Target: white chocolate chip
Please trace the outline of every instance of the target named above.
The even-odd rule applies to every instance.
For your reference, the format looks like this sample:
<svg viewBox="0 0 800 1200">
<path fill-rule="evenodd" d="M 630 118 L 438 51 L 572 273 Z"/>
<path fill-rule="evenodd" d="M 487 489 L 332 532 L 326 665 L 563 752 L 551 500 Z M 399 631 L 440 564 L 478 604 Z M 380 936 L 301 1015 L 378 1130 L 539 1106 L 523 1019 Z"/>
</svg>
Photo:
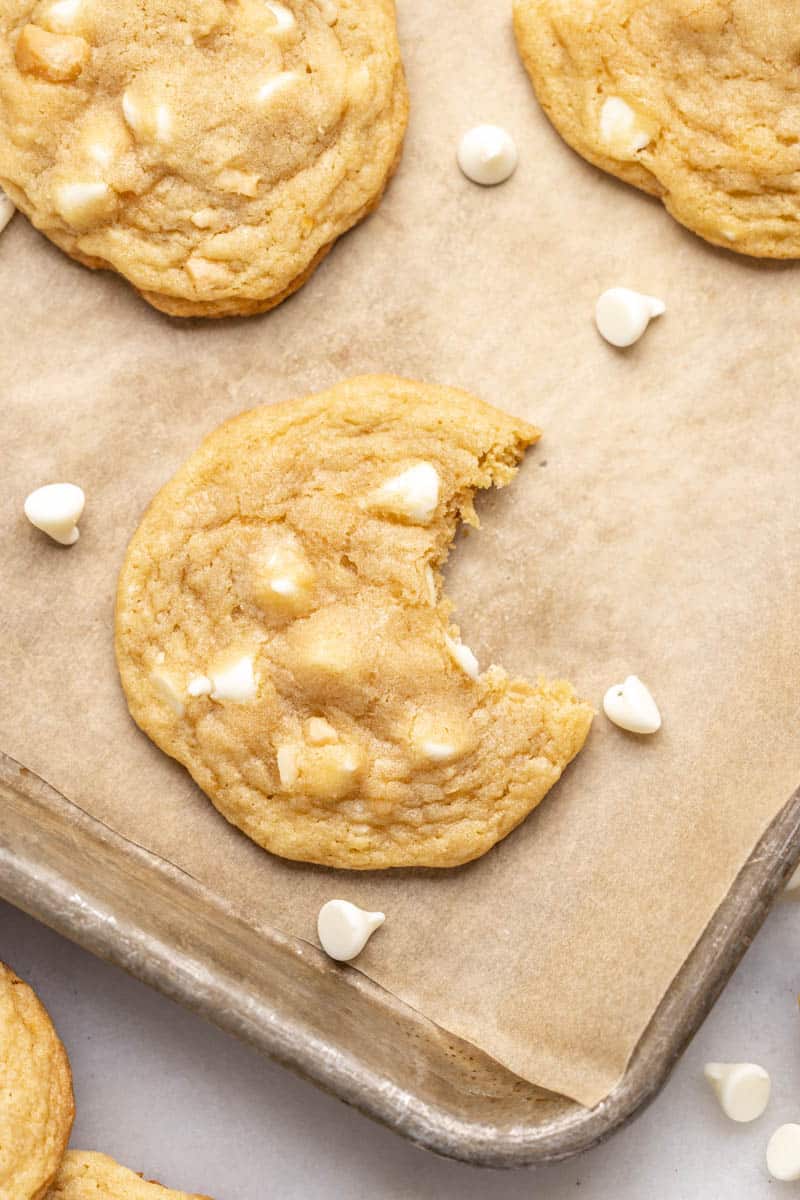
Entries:
<svg viewBox="0 0 800 1200">
<path fill-rule="evenodd" d="M 225 286 L 230 280 L 231 274 L 230 270 L 225 264 L 208 259 L 198 254 L 194 254 L 186 261 L 185 270 L 195 283 L 210 286 Z"/>
<path fill-rule="evenodd" d="M 492 186 L 503 182 L 509 178 L 516 168 L 518 161 L 518 153 L 514 141 L 508 132 L 500 127 L 487 124 L 481 124 L 471 129 L 464 134 L 459 144 L 457 156 L 459 166 L 464 175 L 472 181 L 484 186 Z"/>
<path fill-rule="evenodd" d="M 731 1120 L 741 1123 L 753 1121 L 762 1115 L 767 1106 L 770 1094 L 770 1076 L 761 1066 L 750 1063 L 706 1063 L 704 1070 L 705 1078 L 711 1083 L 723 1111 Z"/>
<path fill-rule="evenodd" d="M 297 73 L 293 71 L 282 71 L 271 78 L 259 87 L 256 97 L 259 102 L 263 103 L 270 99 L 275 93 L 283 89 L 295 81 L 298 77 Z"/>
<path fill-rule="evenodd" d="M 176 716 L 181 717 L 184 713 L 184 707 L 181 691 L 174 676 L 166 670 L 159 668 L 151 672 L 149 678 L 157 695 L 172 709 Z"/>
<path fill-rule="evenodd" d="M 224 191 L 252 198 L 256 196 L 261 176 L 254 173 L 249 173 L 234 169 L 225 169 L 217 177 L 216 183 L 219 188 Z"/>
<path fill-rule="evenodd" d="M 14 216 L 16 209 L 13 203 L 7 195 L 0 188 L 0 233 L 4 230 Z"/>
<path fill-rule="evenodd" d="M 55 199 L 57 211 L 66 222 L 77 229 L 85 228 L 97 221 L 110 216 L 116 206 L 117 198 L 115 194 L 103 181 L 81 181 L 62 185 L 57 190 Z"/>
<path fill-rule="evenodd" d="M 49 7 L 43 15 L 42 22 L 47 28 L 55 32 L 69 32 L 74 29 L 82 4 L 82 0 L 56 0 Z"/>
<path fill-rule="evenodd" d="M 773 1178 L 780 1181 L 800 1181 L 800 1124 L 790 1123 L 781 1126 L 773 1133 L 767 1145 L 766 1158 L 768 1171 Z"/>
<path fill-rule="evenodd" d="M 798 865 L 794 872 L 787 882 L 785 889 L 788 892 L 793 893 L 795 892 L 800 893 L 800 865 Z"/>
<path fill-rule="evenodd" d="M 129 128 L 140 140 L 167 143 L 171 140 L 173 125 L 172 110 L 163 102 L 143 102 L 134 98 L 130 91 L 125 91 L 122 97 L 121 104 L 124 117 Z"/>
<path fill-rule="evenodd" d="M 343 745 L 338 740 L 333 744 L 326 744 L 314 749 L 305 749 L 299 764 L 302 787 L 310 795 L 323 800 L 332 800 L 342 798 L 352 791 L 363 762 L 363 755 L 359 747 L 352 745 Z"/>
<path fill-rule="evenodd" d="M 432 761 L 439 762 L 446 762 L 450 761 L 458 755 L 457 747 L 451 743 L 428 740 L 424 740 L 419 745 L 420 750 L 425 757 Z"/>
<path fill-rule="evenodd" d="M 215 210 L 211 208 L 206 208 L 192 213 L 190 219 L 197 228 L 204 229 L 211 228 L 216 222 L 217 218 L 217 214 Z"/>
<path fill-rule="evenodd" d="M 219 702 L 226 701 L 245 703 L 253 700 L 257 694 L 258 681 L 253 670 L 253 658 L 249 655 L 244 655 L 224 667 L 208 671 L 213 687 L 211 699 Z"/>
<path fill-rule="evenodd" d="M 350 961 L 360 954 L 370 937 L 385 922 L 385 915 L 381 912 L 366 911 L 345 900 L 334 899 L 325 903 L 320 910 L 317 923 L 318 936 L 323 949 L 328 956 L 338 961 L 346 962 Z"/>
<path fill-rule="evenodd" d="M 438 600 L 435 577 L 431 567 L 428 564 L 425 568 L 425 581 L 428 598 L 430 605 L 436 607 Z"/>
<path fill-rule="evenodd" d="M 613 723 L 630 732 L 641 734 L 653 734 L 661 728 L 661 716 L 651 693 L 636 675 L 626 677 L 624 683 L 615 685 L 608 689 L 604 696 L 603 705 L 605 714 Z"/>
<path fill-rule="evenodd" d="M 279 747 L 276 756 L 280 782 L 284 788 L 291 788 L 297 780 L 298 776 L 297 748 L 293 745 L 287 744 Z"/>
<path fill-rule="evenodd" d="M 310 606 L 315 580 L 315 573 L 299 540 L 290 532 L 280 532 L 274 535 L 266 534 L 263 546 L 251 555 L 252 580 L 255 599 L 262 608 L 281 614 L 298 615 Z"/>
<path fill-rule="evenodd" d="M 208 676 L 200 674 L 195 674 L 188 679 L 186 690 L 188 695 L 193 698 L 208 695 L 212 692 L 214 686 L 211 680 Z"/>
<path fill-rule="evenodd" d="M 445 642 L 447 649 L 456 665 L 473 680 L 477 679 L 480 673 L 478 661 L 476 657 L 469 647 L 445 634 Z"/>
<path fill-rule="evenodd" d="M 55 483 L 42 486 L 29 494 L 24 503 L 24 512 L 29 521 L 38 529 L 46 533 L 54 540 L 60 544 L 68 546 L 76 543 L 80 536 L 77 524 L 84 510 L 85 496 L 82 488 L 70 483 Z"/>
<path fill-rule="evenodd" d="M 416 524 L 428 524 L 434 515 L 439 499 L 440 482 L 439 475 L 434 466 L 426 461 L 412 466 L 387 481 L 368 498 L 368 507 L 396 516 Z"/>
<path fill-rule="evenodd" d="M 338 741 L 338 734 L 336 730 L 325 718 L 314 717 L 308 719 L 305 724 L 305 734 L 309 743 L 313 745 L 324 745 L 334 743 Z"/>
<path fill-rule="evenodd" d="M 75 80 L 81 73 L 90 56 L 90 47 L 83 38 L 67 34 L 53 33 L 33 24 L 27 24 L 21 31 L 15 46 L 15 61 L 20 71 L 38 76 L 52 82 L 67 82 Z"/>
<path fill-rule="evenodd" d="M 600 132 L 602 139 L 614 157 L 622 159 L 631 159 L 651 142 L 652 136 L 632 107 L 620 97 L 608 97 L 603 104 L 600 114 Z"/>
<path fill-rule="evenodd" d="M 657 298 L 622 287 L 614 287 L 604 292 L 596 302 L 595 317 L 598 330 L 606 341 L 619 348 L 627 347 L 638 341 L 653 318 L 661 315 L 667 310 L 664 302 Z"/>
<path fill-rule="evenodd" d="M 275 19 L 274 33 L 280 33 L 288 31 L 292 29 L 296 26 L 296 22 L 293 13 L 282 4 L 272 2 L 272 0 L 266 0 L 266 7 L 272 14 Z"/>
</svg>

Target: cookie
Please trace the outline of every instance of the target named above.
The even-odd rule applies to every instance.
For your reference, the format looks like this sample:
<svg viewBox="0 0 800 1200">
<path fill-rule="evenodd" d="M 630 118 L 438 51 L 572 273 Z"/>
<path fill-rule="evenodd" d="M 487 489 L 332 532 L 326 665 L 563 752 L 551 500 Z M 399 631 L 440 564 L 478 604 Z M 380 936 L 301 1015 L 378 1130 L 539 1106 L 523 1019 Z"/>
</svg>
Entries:
<svg viewBox="0 0 800 1200">
<path fill-rule="evenodd" d="M 606 0 L 514 0 L 514 23 L 519 49 L 542 107 L 562 137 L 583 157 L 609 173 L 659 198 L 674 218 L 710 242 L 749 255 L 777 258 L 800 257 L 800 155 L 797 132 L 800 119 L 800 82 L 797 68 L 800 34 L 795 6 L 786 2 L 769 4 L 758 0 Z"/>
<path fill-rule="evenodd" d="M 483 674 L 452 623 L 439 572 L 460 519 L 477 525 L 472 498 L 477 489 L 508 484 L 525 449 L 539 438 L 538 430 L 462 392 L 382 375 L 352 379 L 320 394 L 247 412 L 212 433 L 152 502 L 128 550 L 117 589 L 116 648 L 122 682 L 134 720 L 166 753 L 181 761 L 223 815 L 261 846 L 281 856 L 344 868 L 449 867 L 479 857 L 514 828 L 541 800 L 585 740 L 592 714 L 565 682 L 527 683 L 492 665 Z"/>
<path fill-rule="evenodd" d="M 398 160 L 407 118 L 407 96 L 397 40 L 393 0 L 18 0 L 0 11 L 0 187 L 46 236 L 85 266 L 117 270 L 155 307 L 178 317 L 258 313 L 276 305 L 303 283 L 341 235 L 374 209 Z"/>
<path fill-rule="evenodd" d="M 67 1056 L 45 1009 L 31 988 L 0 962 L 0 1196 L 5 1200 L 38 1200 L 45 1195 L 56 1174 L 67 1146 L 74 1116 L 71 1072 Z"/>
<path fill-rule="evenodd" d="M 47 1195 L 47 1200 L 209 1200 L 208 1197 L 168 1189 L 155 1182 L 148 1182 L 139 1175 L 117 1163 L 105 1154 L 69 1150 L 51 1189 Z"/>
</svg>

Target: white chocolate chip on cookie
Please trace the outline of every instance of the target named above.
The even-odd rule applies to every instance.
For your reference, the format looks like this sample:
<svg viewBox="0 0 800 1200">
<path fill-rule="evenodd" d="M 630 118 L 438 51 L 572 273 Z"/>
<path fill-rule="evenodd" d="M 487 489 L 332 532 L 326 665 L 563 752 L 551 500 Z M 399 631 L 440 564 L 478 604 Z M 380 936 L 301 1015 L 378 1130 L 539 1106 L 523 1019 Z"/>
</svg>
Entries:
<svg viewBox="0 0 800 1200">
<path fill-rule="evenodd" d="M 433 465 L 427 462 L 421 462 L 410 467 L 388 480 L 369 497 L 366 502 L 368 508 L 417 524 L 427 525 L 433 517 L 439 501 L 440 481 L 439 474 Z"/>
<path fill-rule="evenodd" d="M 2 232 L 10 222 L 16 211 L 14 204 L 6 194 L 0 188 L 0 232 Z"/>
<path fill-rule="evenodd" d="M 159 667 L 150 672 L 150 681 L 157 696 L 170 707 L 176 716 L 182 717 L 184 713 L 183 693 L 174 675 L 163 667 Z"/>
<path fill-rule="evenodd" d="M 282 71 L 264 82 L 258 89 L 256 96 L 259 103 L 265 103 L 271 99 L 277 92 L 281 91 L 298 80 L 299 76 L 295 71 Z"/>
<path fill-rule="evenodd" d="M 354 788 L 364 764 L 364 756 L 357 746 L 338 742 L 315 748 L 305 748 L 300 760 L 300 780 L 303 790 L 313 797 L 324 800 L 340 799 L 349 794 Z"/>
<path fill-rule="evenodd" d="M 45 11 L 40 20 L 45 27 L 54 32 L 69 32 L 74 31 L 80 15 L 84 0 L 55 0 Z"/>
<path fill-rule="evenodd" d="M 612 95 L 605 100 L 600 112 L 600 135 L 611 156 L 624 160 L 632 159 L 652 141 L 652 134 L 646 127 L 643 119 L 636 112 L 626 100 Z"/>
<path fill-rule="evenodd" d="M 38 529 L 46 533 L 59 544 L 69 546 L 78 541 L 80 534 L 77 525 L 85 507 L 85 496 L 82 488 L 70 483 L 55 483 L 42 486 L 29 494 L 24 503 L 24 512 L 29 521 Z"/>
<path fill-rule="evenodd" d="M 275 19 L 274 33 L 278 34 L 290 31 L 296 27 L 296 21 L 292 12 L 282 4 L 276 3 L 271 0 L 265 0 L 266 7 Z"/>
<path fill-rule="evenodd" d="M 116 195 L 106 183 L 99 181 L 78 181 L 60 185 L 56 191 L 55 200 L 57 210 L 66 223 L 76 229 L 87 228 L 97 221 L 110 217 L 114 211 L 117 201 Z"/>
<path fill-rule="evenodd" d="M 476 657 L 469 647 L 445 634 L 445 644 L 453 660 L 465 674 L 475 681 L 480 673 L 478 661 Z"/>
<path fill-rule="evenodd" d="M 370 937 L 385 922 L 385 915 L 381 912 L 366 911 L 345 900 L 333 899 L 323 905 L 318 915 L 317 928 L 319 938 L 322 948 L 328 956 L 338 961 L 349 962 L 360 954 Z"/>
<path fill-rule="evenodd" d="M 263 547 L 253 553 L 250 558 L 254 596 L 260 607 L 269 612 L 280 614 L 296 615 L 307 610 L 312 600 L 315 578 L 315 573 L 308 560 L 298 539 L 291 532 L 273 534 L 267 532 Z"/>
<path fill-rule="evenodd" d="M 252 198 L 257 195 L 260 178 L 258 174 L 245 172 L 233 169 L 224 169 L 217 178 L 217 185 L 223 191 Z"/>
<path fill-rule="evenodd" d="M 312 745 L 323 745 L 338 742 L 338 734 L 335 728 L 324 718 L 314 717 L 307 720 L 304 728 L 307 741 Z"/>
<path fill-rule="evenodd" d="M 89 45 L 83 38 L 65 34 L 52 33 L 32 24 L 24 26 L 18 38 L 15 53 L 16 64 L 21 72 L 33 74 L 52 82 L 71 82 L 79 76 L 88 60 L 90 51 Z"/>
<path fill-rule="evenodd" d="M 195 674 L 190 677 L 187 683 L 186 691 L 188 696 L 194 698 L 209 695 L 214 690 L 214 685 L 208 676 L 200 674 Z"/>
<path fill-rule="evenodd" d="M 278 747 L 276 754 L 276 759 L 280 782 L 285 789 L 291 789 L 297 781 L 298 775 L 298 748 L 292 744 L 285 744 Z"/>
<path fill-rule="evenodd" d="M 165 103 L 150 96 L 137 95 L 129 89 L 123 93 L 121 100 L 122 111 L 127 125 L 138 140 L 148 142 L 168 143 L 171 139 L 173 130 L 173 117 L 171 108 Z"/>
<path fill-rule="evenodd" d="M 248 703 L 256 698 L 258 687 L 258 679 L 253 670 L 253 658 L 249 655 L 243 655 L 231 661 L 230 658 L 226 664 L 207 671 L 213 685 L 211 699 L 219 702 Z"/>
</svg>

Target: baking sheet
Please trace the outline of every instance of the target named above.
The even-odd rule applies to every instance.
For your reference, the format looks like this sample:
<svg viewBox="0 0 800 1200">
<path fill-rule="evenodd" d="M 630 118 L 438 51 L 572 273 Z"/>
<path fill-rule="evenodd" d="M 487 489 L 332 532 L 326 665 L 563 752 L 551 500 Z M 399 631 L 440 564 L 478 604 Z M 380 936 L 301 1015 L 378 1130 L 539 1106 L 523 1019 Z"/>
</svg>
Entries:
<svg viewBox="0 0 800 1200">
<path fill-rule="evenodd" d="M 592 1105 L 612 1089 L 658 1002 L 765 827 L 800 780 L 797 605 L 800 588 L 800 505 L 795 477 L 800 413 L 795 397 L 796 267 L 754 263 L 706 246 L 672 223 L 657 204 L 592 170 L 565 148 L 540 114 L 514 51 L 506 6 L 468 1 L 431 17 L 423 0 L 403 0 L 400 21 L 413 113 L 403 165 L 377 215 L 341 242 L 305 289 L 270 315 L 216 324 L 174 322 L 151 311 L 118 280 L 71 265 L 18 216 L 0 240 L 0 361 L 5 455 L 0 746 L 97 818 L 216 889 L 246 916 L 312 941 L 318 906 L 333 894 L 388 912 L 388 921 L 359 960 L 359 968 L 410 1004 L 531 1081 Z M 274 860 L 225 823 L 184 774 L 131 726 L 118 688 L 111 645 L 113 592 L 125 546 L 149 497 L 218 421 L 255 404 L 282 400 L 373 369 L 461 386 L 540 425 L 546 433 L 511 487 L 481 504 L 483 531 L 460 541 L 447 575 L 463 633 L 483 664 L 496 660 L 523 674 L 566 674 L 598 707 L 605 687 L 634 670 L 651 684 L 665 717 L 662 733 L 643 743 L 598 719 L 585 750 L 537 813 L 487 857 L 458 871 L 354 875 Z M 620 355 L 598 339 L 590 317 L 598 291 L 617 283 L 663 296 L 669 311 L 632 350 Z M 520 167 L 508 185 L 485 192 L 462 180 L 453 159 L 459 133 L 482 119 L 505 124 L 519 141 Z M 27 526 L 20 505 L 30 488 L 58 478 L 79 482 L 88 496 L 79 545 L 64 551 Z"/>
</svg>

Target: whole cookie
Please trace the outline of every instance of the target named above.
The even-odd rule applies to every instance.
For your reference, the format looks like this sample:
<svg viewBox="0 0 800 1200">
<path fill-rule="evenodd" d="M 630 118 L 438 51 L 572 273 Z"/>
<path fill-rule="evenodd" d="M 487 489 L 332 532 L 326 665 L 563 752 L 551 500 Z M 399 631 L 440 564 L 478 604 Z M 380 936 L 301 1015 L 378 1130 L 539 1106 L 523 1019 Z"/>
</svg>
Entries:
<svg viewBox="0 0 800 1200">
<path fill-rule="evenodd" d="M 117 590 L 116 647 L 122 682 L 133 718 L 162 749 L 183 763 L 223 815 L 262 846 L 279 855 L 339 867 L 452 866 L 482 855 L 537 805 L 585 740 L 592 714 L 565 682 L 529 684 L 492 665 L 483 675 L 450 619 L 439 572 L 460 519 L 475 525 L 474 490 L 508 483 L 525 448 L 537 440 L 539 431 L 459 391 L 383 376 L 352 379 L 318 395 L 245 413 L 213 432 L 151 504 L 129 547 Z"/>
<path fill-rule="evenodd" d="M 656 196 L 677 220 L 710 242 L 750 255 L 780 258 L 800 257 L 800 75 L 800 27 L 796 5 L 785 0 L 769 3 L 759 0 L 577 0 L 514 0 L 514 21 L 519 50 L 542 106 L 559 133 L 581 155 L 604 170 Z"/>
<path fill-rule="evenodd" d="M 45 1009 L 29 986 L 0 962 L 0 1196 L 5 1200 L 38 1200 L 45 1195 L 57 1172 L 67 1145 L 74 1116 L 74 1108 L 71 1073 L 67 1056 Z"/>
<path fill-rule="evenodd" d="M 139 1175 L 117 1163 L 106 1155 L 82 1151 L 69 1151 L 66 1156 L 51 1189 L 47 1194 L 47 1200 L 209 1200 L 208 1197 L 168 1189 L 155 1182 L 148 1182 Z"/>
<path fill-rule="evenodd" d="M 32 0 L 14 0 L 0 9 L 0 186 L 44 234 L 85 266 L 117 270 L 154 306 L 173 315 L 212 317 L 260 312 L 273 307 L 302 284 L 338 238 L 376 206 L 399 157 L 407 116 L 407 96 L 397 40 L 393 0 Z"/>
</svg>

